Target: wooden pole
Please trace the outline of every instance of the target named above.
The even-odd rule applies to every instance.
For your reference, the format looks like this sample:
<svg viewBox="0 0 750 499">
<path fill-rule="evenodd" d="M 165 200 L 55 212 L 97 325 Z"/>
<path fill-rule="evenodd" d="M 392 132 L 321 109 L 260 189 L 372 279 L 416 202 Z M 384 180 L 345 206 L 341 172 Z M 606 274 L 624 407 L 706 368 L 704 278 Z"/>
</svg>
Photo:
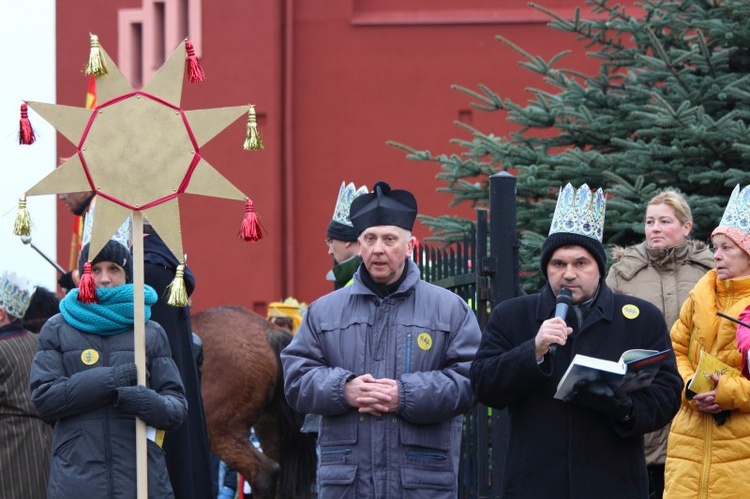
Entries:
<svg viewBox="0 0 750 499">
<path fill-rule="evenodd" d="M 143 214 L 139 211 L 133 211 L 133 272 L 134 294 L 134 346 L 135 362 L 137 369 L 137 380 L 139 385 L 146 385 L 145 324 L 144 298 L 144 254 L 143 231 Z M 136 417 L 136 453 L 137 475 L 137 499 L 148 499 L 147 452 L 147 439 L 145 422 Z"/>
</svg>

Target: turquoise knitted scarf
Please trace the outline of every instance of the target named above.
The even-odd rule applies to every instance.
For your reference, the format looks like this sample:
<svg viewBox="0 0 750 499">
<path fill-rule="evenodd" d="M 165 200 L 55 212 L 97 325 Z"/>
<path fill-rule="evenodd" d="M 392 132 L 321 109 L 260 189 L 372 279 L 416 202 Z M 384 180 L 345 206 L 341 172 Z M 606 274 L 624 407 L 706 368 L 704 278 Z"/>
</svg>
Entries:
<svg viewBox="0 0 750 499">
<path fill-rule="evenodd" d="M 109 288 L 100 288 L 96 290 L 98 303 L 85 304 L 77 300 L 79 289 L 73 289 L 61 300 L 59 305 L 60 311 L 69 325 L 83 332 L 106 336 L 118 334 L 131 330 L 134 324 L 134 284 L 125 284 L 120 286 Z M 158 295 L 152 287 L 144 285 L 145 303 L 145 320 L 148 321 L 151 315 L 151 306 L 157 301 Z"/>
</svg>

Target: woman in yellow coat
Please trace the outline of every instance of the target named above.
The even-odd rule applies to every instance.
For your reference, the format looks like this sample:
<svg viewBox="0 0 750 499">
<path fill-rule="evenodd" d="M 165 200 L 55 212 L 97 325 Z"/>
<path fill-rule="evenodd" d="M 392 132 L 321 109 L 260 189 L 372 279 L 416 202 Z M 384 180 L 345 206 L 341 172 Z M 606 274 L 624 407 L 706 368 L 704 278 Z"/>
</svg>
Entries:
<svg viewBox="0 0 750 499">
<path fill-rule="evenodd" d="M 750 467 L 750 380 L 741 376 L 713 375 L 713 390 L 696 394 L 686 389 L 680 410 L 673 420 L 668 439 L 664 497 L 677 499 L 708 498 L 750 498 L 750 482 L 747 478 Z M 736 318 L 750 303 L 750 189 L 750 185 L 741 191 L 738 185 L 733 192 L 720 224 L 711 234 L 716 268 L 710 271 L 698 282 L 681 308 L 680 316 L 670 332 L 680 374 L 687 385 L 695 375 L 701 351 L 705 351 L 733 368 L 741 369 L 742 361 L 736 339 L 737 324 L 716 314 L 723 313 Z"/>
</svg>

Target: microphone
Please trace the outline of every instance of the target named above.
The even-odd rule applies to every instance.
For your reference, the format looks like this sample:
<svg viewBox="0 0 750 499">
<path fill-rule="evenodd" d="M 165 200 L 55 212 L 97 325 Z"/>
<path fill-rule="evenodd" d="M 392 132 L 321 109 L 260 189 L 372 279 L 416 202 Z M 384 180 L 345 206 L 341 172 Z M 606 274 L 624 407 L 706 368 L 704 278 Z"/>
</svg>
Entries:
<svg viewBox="0 0 750 499">
<path fill-rule="evenodd" d="M 569 289 L 565 288 L 561 288 L 557 296 L 555 312 L 555 317 L 559 317 L 565 320 L 569 307 L 572 302 L 572 293 Z M 550 345 L 549 353 L 552 355 L 556 353 L 557 343 Z"/>
</svg>

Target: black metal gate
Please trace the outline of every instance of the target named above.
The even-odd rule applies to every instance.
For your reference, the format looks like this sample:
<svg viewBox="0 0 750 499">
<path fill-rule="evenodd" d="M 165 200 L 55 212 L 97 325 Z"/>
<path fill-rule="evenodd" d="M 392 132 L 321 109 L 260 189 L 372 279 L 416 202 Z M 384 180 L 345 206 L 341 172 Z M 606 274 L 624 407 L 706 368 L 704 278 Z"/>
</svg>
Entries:
<svg viewBox="0 0 750 499">
<path fill-rule="evenodd" d="M 490 210 L 478 210 L 476 222 L 464 240 L 447 246 L 419 245 L 415 259 L 424 280 L 453 291 L 464 299 L 475 311 L 480 327 L 484 329 L 492 306 L 519 294 L 518 273 L 518 248 L 515 203 L 515 177 L 503 172 L 490 177 Z M 479 405 L 465 416 L 459 479 L 459 497 L 466 499 L 499 498 L 507 443 L 507 410 L 498 411 Z"/>
</svg>

